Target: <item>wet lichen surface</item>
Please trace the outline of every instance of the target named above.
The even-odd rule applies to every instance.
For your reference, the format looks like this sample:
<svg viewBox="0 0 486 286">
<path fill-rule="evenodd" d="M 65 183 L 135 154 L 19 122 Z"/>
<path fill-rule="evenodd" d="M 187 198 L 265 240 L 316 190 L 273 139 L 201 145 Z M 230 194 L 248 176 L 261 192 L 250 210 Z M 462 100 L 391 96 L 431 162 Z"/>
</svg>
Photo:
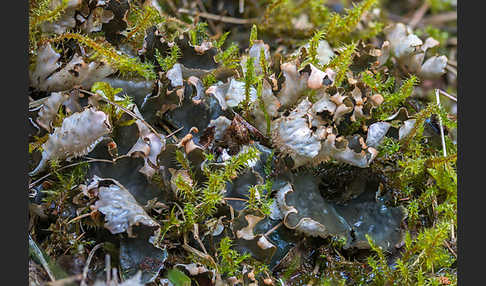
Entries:
<svg viewBox="0 0 486 286">
<path fill-rule="evenodd" d="M 45 285 L 52 281 L 66 285 L 456 285 L 457 119 L 457 42 L 455 21 L 450 16 L 457 10 L 455 0 L 379 1 L 288 0 L 277 1 L 38 0 L 29 2 L 29 214 L 29 285 Z"/>
</svg>

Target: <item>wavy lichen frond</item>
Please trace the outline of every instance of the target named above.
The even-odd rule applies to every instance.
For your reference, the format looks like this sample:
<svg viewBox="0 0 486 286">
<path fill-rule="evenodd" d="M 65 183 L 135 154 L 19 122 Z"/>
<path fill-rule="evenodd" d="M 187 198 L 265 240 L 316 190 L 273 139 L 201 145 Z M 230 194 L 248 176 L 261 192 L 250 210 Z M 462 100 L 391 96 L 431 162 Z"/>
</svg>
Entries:
<svg viewBox="0 0 486 286">
<path fill-rule="evenodd" d="M 156 78 L 156 75 L 151 64 L 147 63 L 142 63 L 139 59 L 128 56 L 118 51 L 105 40 L 97 41 L 79 33 L 65 33 L 48 40 L 50 42 L 59 42 L 68 39 L 73 39 L 82 45 L 91 48 L 94 52 L 93 59 L 100 56 L 105 60 L 113 67 L 123 74 L 137 74 L 148 80 L 152 80 Z"/>
</svg>

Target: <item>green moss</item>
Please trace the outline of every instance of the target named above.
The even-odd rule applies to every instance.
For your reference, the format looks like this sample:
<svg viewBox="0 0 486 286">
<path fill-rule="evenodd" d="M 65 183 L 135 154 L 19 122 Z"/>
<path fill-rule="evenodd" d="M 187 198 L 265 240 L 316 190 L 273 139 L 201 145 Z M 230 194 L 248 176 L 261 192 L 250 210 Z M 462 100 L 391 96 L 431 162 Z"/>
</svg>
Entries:
<svg viewBox="0 0 486 286">
<path fill-rule="evenodd" d="M 379 156 L 383 157 L 390 156 L 397 153 L 400 149 L 400 143 L 399 141 L 392 138 L 386 137 L 385 137 L 382 142 L 379 148 Z"/>
<path fill-rule="evenodd" d="M 209 87 L 217 82 L 217 80 L 213 73 L 207 73 L 202 79 L 203 84 L 205 88 L 209 88 Z"/>
<path fill-rule="evenodd" d="M 248 209 L 256 211 L 266 216 L 270 215 L 270 207 L 274 200 L 269 198 L 269 194 L 271 191 L 271 183 L 269 184 L 261 185 L 257 185 L 250 188 L 248 192 L 249 192 L 248 199 L 246 205 Z"/>
<path fill-rule="evenodd" d="M 55 176 L 56 179 L 53 184 L 50 188 L 43 191 L 47 196 L 42 201 L 49 203 L 54 203 L 59 206 L 63 206 L 64 204 L 72 193 L 73 188 L 82 182 L 83 182 L 86 176 L 88 168 L 88 163 L 82 163 L 73 167 L 69 170 L 65 170 L 61 171 L 60 168 L 59 162 L 55 160 L 51 160 L 50 163 L 51 170 Z"/>
<path fill-rule="evenodd" d="M 127 108 L 132 102 L 131 98 L 125 95 L 121 100 L 117 100 L 115 96 L 124 90 L 121 88 L 112 88 L 109 83 L 103 82 L 95 82 L 92 86 L 91 91 L 98 94 L 103 97 L 124 107 Z M 119 109 L 112 105 L 107 103 L 103 103 L 99 108 L 103 111 L 108 115 L 111 126 L 115 126 L 113 124 L 118 122 L 124 113 L 124 111 Z"/>
<path fill-rule="evenodd" d="M 320 41 L 324 39 L 325 38 L 325 34 L 323 30 L 319 31 L 316 31 L 309 41 L 308 40 L 309 46 L 309 48 L 308 53 L 306 58 L 301 65 L 302 68 L 308 64 L 312 64 L 318 68 L 322 68 L 317 55 L 317 49 Z"/>
<path fill-rule="evenodd" d="M 415 86 L 419 81 L 415 75 L 411 75 L 407 80 L 405 80 L 397 91 L 393 93 L 386 92 L 387 89 L 381 89 L 382 94 L 384 98 L 384 102 L 377 108 L 376 113 L 377 117 L 384 120 L 392 115 L 398 108 L 404 104 L 406 99 L 412 95 Z M 379 81 L 377 81 L 377 82 L 379 86 Z"/>
<path fill-rule="evenodd" d="M 312 0 L 310 1 L 306 1 L 306 5 L 308 2 L 309 10 L 308 8 L 309 14 L 309 18 L 310 22 L 314 24 L 317 27 L 322 26 L 326 21 L 331 13 L 325 4 L 326 4 L 327 0 Z"/>
<path fill-rule="evenodd" d="M 223 169 L 212 170 L 212 169 L 208 167 L 203 170 L 208 179 L 200 193 L 202 194 L 202 203 L 201 207 L 202 213 L 202 217 L 206 217 L 214 213 L 218 204 L 220 204 L 223 198 L 223 192 L 226 186 L 226 182 L 236 177 L 239 172 L 248 166 L 249 162 L 257 159 L 259 153 L 256 148 L 253 147 L 232 157 L 228 160 Z"/>
<path fill-rule="evenodd" d="M 162 220 L 163 223 L 161 228 L 161 232 L 160 241 L 162 241 L 166 235 L 169 231 L 169 230 L 174 229 L 179 232 L 181 226 L 184 222 L 177 217 L 177 213 L 176 212 L 178 209 L 174 206 L 171 210 L 168 216 L 165 220 Z"/>
<path fill-rule="evenodd" d="M 369 259 L 340 254 L 344 241 L 326 239 L 316 251 L 322 254 L 311 263 L 319 264 L 318 275 L 303 274 L 303 269 L 314 267 L 296 257 L 288 268 L 279 275 L 286 284 L 295 283 L 291 277 L 298 273 L 304 282 L 317 285 L 439 285 L 442 275 L 456 284 L 453 234 L 457 225 L 457 176 L 456 172 L 457 146 L 446 136 L 447 157 L 443 157 L 441 147 L 433 144 L 424 127 L 430 120 L 440 118 L 446 129 L 456 128 L 457 123 L 449 118 L 445 109 L 431 103 L 419 111 L 409 108 L 408 102 L 418 81 L 413 75 L 403 81 L 390 59 L 386 67 L 374 69 L 373 63 L 366 63 L 365 71 L 356 78 L 370 93 L 383 95 L 384 103 L 372 112 L 372 118 L 351 123 L 339 135 L 363 134 L 362 126 L 385 119 L 403 106 L 416 121 L 409 138 L 401 141 L 386 137 L 380 146 L 378 155 L 371 168 L 387 178 L 387 184 L 393 187 L 391 204 L 404 206 L 408 214 L 405 224 L 408 230 L 405 243 L 397 257 L 389 257 L 380 249 L 373 245 L 372 255 Z M 228 70 L 245 82 L 245 99 L 239 109 L 251 123 L 250 89 L 255 87 L 257 92 L 257 104 L 265 116 L 267 137 L 271 129 L 271 120 L 262 97 L 264 79 L 270 82 L 272 73 L 278 71 L 279 64 L 294 59 L 286 53 L 307 42 L 310 47 L 300 56 L 301 68 L 310 63 L 321 69 L 329 67 L 337 72 L 335 86 L 342 87 L 348 92 L 347 74 L 355 68 L 354 56 L 363 54 L 363 48 L 373 38 L 382 36 L 383 23 L 369 13 L 378 0 L 354 1 L 354 6 L 340 14 L 330 12 L 326 0 L 292 1 L 273 0 L 260 3 L 265 10 L 261 24 L 239 26 L 232 31 L 249 33 L 249 47 L 259 38 L 264 39 L 272 51 L 278 50 L 270 65 L 262 49 L 258 63 L 248 58 L 243 77 L 240 50 L 237 43 L 226 43 L 230 32 L 222 30 L 218 35 L 210 36 L 205 23 L 186 15 L 176 19 L 164 14 L 162 19 L 154 8 L 139 1 L 131 1 L 127 21 L 126 41 L 137 49 L 141 47 L 147 28 L 159 23 L 158 29 L 166 42 L 172 42 L 176 37 L 188 32 L 190 45 L 196 46 L 210 39 L 217 51 L 215 59 L 224 71 Z M 237 177 L 250 161 L 259 158 L 257 149 L 251 148 L 222 163 L 216 163 L 214 153 L 207 153 L 202 171 L 204 179 L 198 183 L 195 174 L 201 175 L 190 162 L 184 151 L 178 150 L 174 156 L 179 172 L 171 180 L 176 192 L 168 192 L 167 209 L 149 213 L 161 223 L 162 240 L 179 243 L 182 237 L 191 237 L 197 223 L 201 240 L 207 230 L 205 223 L 216 218 L 216 213 L 224 203 L 227 183 Z M 37 43 L 46 41 L 60 43 L 55 47 L 64 58 L 63 45 L 77 42 L 84 48 L 90 60 L 104 60 L 125 75 L 141 76 L 151 80 L 158 78 L 155 71 L 168 71 L 181 57 L 181 48 L 174 44 L 166 54 L 155 51 L 157 69 L 135 57 L 122 53 L 104 39 L 103 32 L 87 34 L 72 32 L 57 36 L 42 34 L 39 28 L 42 23 L 54 21 L 64 14 L 67 0 L 53 10 L 48 9 L 50 0 L 30 1 L 31 26 L 29 30 L 31 54 L 35 53 Z M 216 264 L 204 262 L 207 267 L 216 270 L 218 274 L 241 277 L 244 268 L 251 270 L 260 278 L 274 275 L 266 264 L 257 262 L 247 254 L 241 255 L 234 249 L 232 237 L 225 228 L 224 237 L 216 248 L 207 248 L 209 254 L 216 260 Z M 46 190 L 46 202 L 60 208 L 72 200 L 74 186 L 83 180 L 85 173 L 73 169 L 61 170 L 61 162 L 53 160 L 50 167 L 54 175 L 53 186 Z M 279 171 L 272 168 L 273 152 L 265 165 L 264 183 L 250 187 L 246 205 L 246 209 L 266 215 L 270 213 L 272 182 L 271 174 Z M 49 227 L 50 239 L 45 242 L 52 249 L 73 251 L 94 241 L 84 238 L 72 243 L 79 230 L 68 229 L 64 220 L 59 218 Z M 416 32 L 422 39 L 431 36 L 441 42 L 441 47 L 430 49 L 427 54 L 442 53 L 449 34 L 440 29 L 428 26 Z M 106 83 L 95 83 L 91 90 L 125 107 L 133 103 L 128 96 L 116 101 L 114 95 L 122 90 L 113 88 Z M 317 47 L 323 38 L 339 51 L 327 66 L 319 66 Z M 108 114 L 113 126 L 132 124 L 134 120 L 119 122 L 122 113 L 106 103 L 98 107 Z M 188 252 L 171 256 L 175 263 L 201 262 L 204 258 Z M 223 78 L 219 69 L 201 78 L 206 88 Z M 428 0 L 433 13 L 450 9 L 446 1 Z M 169 189 L 162 175 L 156 174 L 151 181 L 164 190 Z M 29 151 L 40 150 L 47 137 L 42 137 L 29 144 Z M 296 30 L 294 21 L 304 14 L 308 20 L 307 27 Z M 303 96 L 315 102 L 317 91 L 304 91 Z M 54 123 L 59 125 L 67 114 L 61 109 Z M 248 4 L 245 9 L 251 11 L 243 18 L 259 16 L 251 12 L 252 5 Z M 171 11 L 166 2 L 160 3 L 163 11 Z M 255 65 L 262 66 L 262 75 L 256 75 Z M 103 223 L 85 219 L 101 228 Z M 277 86 L 281 86 L 280 75 L 276 74 Z M 83 208 L 80 213 L 89 213 L 91 209 Z M 228 23 L 217 23 L 221 28 Z M 397 128 L 398 120 L 391 123 Z M 359 61 L 367 59 L 361 55 Z"/>
<path fill-rule="evenodd" d="M 228 48 L 215 56 L 215 60 L 219 63 L 223 65 L 225 67 L 229 69 L 233 69 L 237 68 L 240 62 L 239 55 L 239 48 L 237 43 L 232 43 Z"/>
<path fill-rule="evenodd" d="M 344 46 L 340 49 L 341 51 L 339 55 L 333 58 L 327 67 L 334 69 L 336 72 L 336 76 L 334 84 L 335 86 L 339 87 L 346 78 L 346 73 L 349 69 L 350 64 L 351 65 L 357 45 L 357 43 L 353 43 Z"/>
<path fill-rule="evenodd" d="M 144 37 L 147 29 L 160 23 L 164 20 L 159 13 L 153 6 L 149 5 L 138 6 L 142 4 L 132 3 L 127 18 L 129 25 L 127 29 L 126 37 L 127 41 L 137 48 L 141 48 L 143 44 Z"/>
<path fill-rule="evenodd" d="M 351 9 L 346 9 L 345 16 L 337 13 L 332 13 L 329 17 L 329 19 L 326 24 L 326 32 L 327 38 L 330 43 L 335 44 L 341 41 L 349 41 L 351 32 L 353 32 L 364 14 L 377 4 L 378 0 L 364 0 L 356 4 L 353 3 L 354 7 Z"/>
<path fill-rule="evenodd" d="M 148 63 L 142 63 L 139 59 L 128 56 L 118 51 L 106 41 L 102 40 L 97 41 L 79 33 L 65 33 L 49 40 L 52 42 L 59 42 L 63 40 L 70 39 L 75 40 L 82 45 L 91 48 L 94 53 L 92 60 L 100 57 L 107 62 L 121 73 L 127 75 L 132 74 L 137 74 L 149 80 L 155 79 L 156 75 L 153 70 L 153 66 Z"/>
<path fill-rule="evenodd" d="M 395 80 L 393 76 L 389 76 L 386 80 L 383 79 L 384 75 L 383 74 L 379 72 L 375 74 L 368 70 L 361 72 L 360 77 L 362 82 L 373 90 L 373 92 L 376 92 L 381 94 L 385 94 L 390 93 L 391 88 L 395 87 L 394 86 Z"/>
<path fill-rule="evenodd" d="M 250 44 L 249 42 L 250 47 L 253 46 L 254 42 L 254 41 L 258 39 L 258 33 L 257 26 L 254 24 L 251 29 L 250 34 L 250 40 L 249 38 Z"/>
<path fill-rule="evenodd" d="M 449 11 L 453 9 L 453 4 L 452 6 L 453 1 L 451 0 L 426 0 L 426 1 L 429 5 L 432 12 L 433 14 L 438 13 L 446 11 Z"/>
<path fill-rule="evenodd" d="M 228 237 L 224 237 L 220 242 L 218 250 L 220 260 L 219 264 L 220 268 L 220 272 L 224 275 L 233 276 L 238 275 L 236 276 L 241 276 L 241 263 L 247 259 L 250 258 L 250 254 L 247 253 L 241 256 L 236 250 L 231 249 L 232 245 L 232 240 Z"/>
<path fill-rule="evenodd" d="M 221 49 L 225 42 L 228 36 L 228 35 L 232 32 L 228 31 L 226 32 L 220 36 L 218 40 L 215 42 L 214 46 L 219 49 Z"/>
<path fill-rule="evenodd" d="M 172 213 L 166 224 L 165 232 L 167 232 L 175 226 L 184 225 L 184 229 L 188 230 L 192 228 L 195 223 L 202 223 L 211 218 L 217 209 L 217 206 L 223 202 L 224 194 L 227 182 L 231 180 L 237 176 L 239 172 L 248 166 L 249 162 L 258 158 L 260 152 L 253 147 L 232 157 L 222 168 L 210 167 L 206 164 L 203 171 L 208 180 L 203 183 L 198 184 L 195 179 L 193 171 L 189 161 L 183 152 L 179 150 L 175 151 L 176 159 L 182 169 L 188 171 L 191 183 L 185 178 L 179 175 L 173 179 L 176 187 L 176 192 L 179 200 L 183 205 L 183 217 L 178 217 Z M 209 165 L 213 161 L 212 155 L 206 157 Z"/>
<path fill-rule="evenodd" d="M 271 127 L 271 118 L 266 109 L 265 104 L 262 95 L 263 84 L 261 79 L 259 82 L 258 80 L 257 91 L 257 96 L 259 107 L 262 111 L 264 115 L 266 123 L 266 133 L 267 137 L 270 137 Z"/>
<path fill-rule="evenodd" d="M 169 71 L 177 62 L 177 60 L 181 57 L 181 53 L 180 49 L 177 44 L 173 43 L 173 45 L 171 46 L 169 54 L 165 57 L 163 57 L 158 49 L 155 50 L 155 56 L 158 63 L 162 70 L 165 72 Z"/>
<path fill-rule="evenodd" d="M 245 65 L 246 67 L 246 71 L 244 76 L 245 88 L 245 98 L 240 104 L 244 112 L 245 118 L 249 118 L 250 112 L 250 107 L 251 103 L 250 98 L 250 94 L 251 88 L 253 85 L 257 80 L 256 74 L 255 73 L 254 62 L 254 58 L 250 57 L 248 57 Z"/>
<path fill-rule="evenodd" d="M 47 22 L 53 22 L 59 19 L 64 12 L 67 7 L 69 0 L 62 0 L 60 4 L 53 9 L 49 9 L 50 4 L 52 0 L 36 0 L 32 1 L 29 1 L 29 53 L 36 54 L 37 44 L 41 34 L 39 30 L 40 25 Z"/>
<path fill-rule="evenodd" d="M 190 30 L 189 33 L 191 44 L 194 46 L 202 44 L 202 42 L 208 39 L 208 33 L 207 28 L 208 24 L 204 22 L 200 22 L 196 24 L 195 28 Z"/>
<path fill-rule="evenodd" d="M 448 223 L 444 222 L 439 222 L 433 227 L 425 229 L 414 238 L 408 233 L 406 234 L 404 251 L 401 256 L 395 261 L 396 268 L 389 265 L 381 248 L 376 246 L 370 238 L 368 239 L 373 251 L 375 252 L 375 256 L 368 257 L 368 265 L 372 268 L 372 272 L 375 276 L 372 285 L 432 285 L 432 281 L 438 279 L 438 276 L 430 273 L 434 273 L 434 269 L 449 268 L 455 260 L 444 246 L 444 244 L 449 234 L 450 227 Z M 424 283 L 426 278 L 429 283 Z"/>
</svg>

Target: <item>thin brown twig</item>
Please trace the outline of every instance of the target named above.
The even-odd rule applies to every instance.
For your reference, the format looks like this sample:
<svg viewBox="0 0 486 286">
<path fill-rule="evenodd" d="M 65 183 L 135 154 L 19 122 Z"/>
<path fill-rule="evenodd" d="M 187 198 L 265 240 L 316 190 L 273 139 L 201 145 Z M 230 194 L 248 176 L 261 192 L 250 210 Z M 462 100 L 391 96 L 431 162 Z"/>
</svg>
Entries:
<svg viewBox="0 0 486 286">
<path fill-rule="evenodd" d="M 447 41 L 447 44 L 450 45 L 458 46 L 457 45 L 457 37 L 451 37 L 453 38 L 449 38 Z"/>
<path fill-rule="evenodd" d="M 457 102 L 457 98 L 456 97 L 451 95 L 444 91 L 440 89 L 439 88 L 439 92 L 443 95 L 456 102 Z"/>
<path fill-rule="evenodd" d="M 93 247 L 93 248 L 90 252 L 86 261 L 85 267 L 84 267 L 82 275 L 82 279 L 80 285 L 83 286 L 87 286 L 86 281 L 87 275 L 89 270 L 89 266 L 94 255 L 97 249 L 98 249 L 104 245 L 104 243 L 100 243 Z"/>
<path fill-rule="evenodd" d="M 48 97 L 46 97 L 33 101 L 29 102 L 29 111 L 34 111 L 41 107 L 45 102 L 46 100 L 47 102 Z"/>
<path fill-rule="evenodd" d="M 168 21 L 169 20 L 178 24 L 187 28 L 191 28 L 192 27 L 191 24 L 189 24 L 178 19 L 174 17 L 168 16 L 170 15 L 165 14 L 164 17 L 166 17 Z"/>
<path fill-rule="evenodd" d="M 269 235 L 281 226 L 284 224 L 281 222 L 279 223 L 275 226 L 266 232 L 264 235 L 266 238 Z"/>
<path fill-rule="evenodd" d="M 159 123 L 165 131 L 169 133 L 169 135 L 170 133 L 172 138 L 172 136 L 174 137 L 176 141 L 180 141 L 179 140 L 175 134 L 177 130 L 172 132 L 169 127 L 162 122 L 159 122 Z"/>
<path fill-rule="evenodd" d="M 415 266 L 419 261 L 421 257 L 425 254 L 425 250 L 422 250 L 422 251 L 417 257 L 413 264 L 412 263 L 411 268 Z"/>
<path fill-rule="evenodd" d="M 84 232 L 73 241 L 75 242 L 79 241 L 86 233 L 87 232 Z M 62 254 L 65 255 L 66 255 L 71 248 L 72 247 L 68 247 L 64 253 Z"/>
<path fill-rule="evenodd" d="M 173 12 L 178 16 L 179 16 L 179 12 L 177 11 L 177 7 L 175 5 L 172 0 L 168 0 L 166 1 Z"/>
<path fill-rule="evenodd" d="M 211 262 L 215 267 L 215 269 L 218 269 L 218 265 L 214 260 L 209 254 L 206 254 L 190 246 L 188 243 L 187 233 L 184 233 L 183 240 L 184 240 L 184 244 L 181 246 L 187 251 L 193 253 L 202 258 Z"/>
<path fill-rule="evenodd" d="M 183 244 L 182 246 L 185 250 L 194 254 L 195 254 L 201 258 L 202 258 L 209 261 L 217 268 L 217 264 L 211 256 L 204 253 L 192 247 L 187 244 Z"/>
<path fill-rule="evenodd" d="M 206 255 L 209 255 L 204 245 L 199 236 L 199 230 L 198 225 L 197 223 L 193 225 L 193 230 L 194 238 L 198 243 L 203 251 Z"/>
<path fill-rule="evenodd" d="M 183 129 L 183 127 L 180 127 L 180 128 L 172 132 L 165 137 L 168 138 L 169 138 L 173 136 L 177 133 Z M 177 139 L 176 136 L 175 138 Z"/>
<path fill-rule="evenodd" d="M 73 276 L 61 279 L 54 281 L 49 282 L 45 285 L 52 286 L 59 286 L 70 285 L 72 282 L 81 280 L 82 278 L 82 274 L 78 274 Z"/>
<path fill-rule="evenodd" d="M 456 259 L 457 257 L 457 255 L 453 250 L 447 241 L 444 241 L 445 246 L 449 249 L 449 250 L 455 257 Z"/>
<path fill-rule="evenodd" d="M 104 97 L 100 96 L 100 94 L 93 93 L 89 91 L 82 89 L 78 89 L 81 91 L 85 93 L 89 94 L 93 96 L 99 96 L 101 100 L 102 100 L 114 106 L 119 108 L 123 111 L 131 116 L 136 119 L 139 120 L 145 125 L 162 141 L 165 139 L 147 122 L 142 118 L 136 115 L 136 114 L 122 106 Z"/>
<path fill-rule="evenodd" d="M 429 4 L 426 2 L 424 2 L 422 6 L 418 9 L 416 11 L 411 18 L 411 19 L 408 25 L 413 29 L 422 19 L 425 14 L 429 8 Z"/>
<path fill-rule="evenodd" d="M 394 13 L 389 13 L 387 14 L 389 19 L 396 22 L 406 22 L 406 18 L 399 15 L 393 14 Z"/>
<path fill-rule="evenodd" d="M 225 200 L 242 201 L 247 202 L 247 200 L 242 198 L 236 198 L 226 197 L 228 198 L 222 198 Z"/>
<path fill-rule="evenodd" d="M 207 19 L 211 19 L 217 21 L 235 24 L 239 24 L 246 25 L 254 23 L 258 22 L 258 18 L 243 19 L 226 16 L 211 14 L 212 13 L 198 12 L 191 11 L 189 10 L 184 8 L 180 8 L 177 10 L 181 13 L 202 17 Z"/>
<path fill-rule="evenodd" d="M 113 161 L 112 161 L 104 159 L 91 159 L 84 161 L 79 162 L 67 165 L 58 169 L 58 171 L 60 171 L 70 167 L 72 167 L 85 163 L 98 162 L 102 162 L 115 163 L 116 160 L 122 157 L 125 157 L 125 155 L 113 159 Z M 43 180 L 54 174 L 51 172 L 45 175 L 33 182 L 29 185 L 29 189 L 31 189 L 36 185 Z"/>
<path fill-rule="evenodd" d="M 420 23 L 424 25 L 433 25 L 440 24 L 444 22 L 454 21 L 457 20 L 457 12 L 455 11 L 450 11 L 452 12 L 448 12 L 431 16 L 424 18 Z"/>
<path fill-rule="evenodd" d="M 92 211 L 92 212 L 80 215 L 72 219 L 68 222 L 66 223 L 69 224 L 70 224 L 76 221 L 86 217 L 90 216 L 97 211 Z"/>
<path fill-rule="evenodd" d="M 201 0 L 196 0 L 197 4 L 199 8 L 203 13 L 207 13 L 207 11 L 204 5 Z M 214 23 L 210 18 L 208 21 L 209 26 L 216 34 L 217 30 L 216 25 Z"/>
</svg>

